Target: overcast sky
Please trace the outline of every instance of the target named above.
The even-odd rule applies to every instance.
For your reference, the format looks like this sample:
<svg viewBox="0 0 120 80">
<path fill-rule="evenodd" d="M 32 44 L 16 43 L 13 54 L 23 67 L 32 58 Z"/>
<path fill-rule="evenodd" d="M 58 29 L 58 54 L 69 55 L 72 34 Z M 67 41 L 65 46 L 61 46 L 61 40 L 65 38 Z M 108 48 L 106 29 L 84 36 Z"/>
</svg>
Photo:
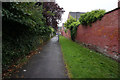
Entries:
<svg viewBox="0 0 120 80">
<path fill-rule="evenodd" d="M 59 6 L 64 8 L 65 11 L 63 15 L 62 16 L 62 20 L 60 24 L 58 25 L 61 26 L 63 22 L 64 23 L 67 19 L 68 17 L 68 13 L 71 11 L 72 12 L 88 12 L 92 10 L 99 9 L 105 9 L 106 11 L 107 12 L 114 9 L 118 7 L 118 0 L 56 0 L 56 1 L 59 5 Z"/>
</svg>

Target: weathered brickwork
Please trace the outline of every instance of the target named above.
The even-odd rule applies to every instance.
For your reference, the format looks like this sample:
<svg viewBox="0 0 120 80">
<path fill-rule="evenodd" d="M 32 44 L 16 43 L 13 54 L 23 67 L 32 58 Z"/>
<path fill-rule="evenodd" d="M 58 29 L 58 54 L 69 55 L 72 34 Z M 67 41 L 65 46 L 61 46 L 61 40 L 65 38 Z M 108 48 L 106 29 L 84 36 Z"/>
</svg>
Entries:
<svg viewBox="0 0 120 80">
<path fill-rule="evenodd" d="M 61 35 L 65 37 L 70 39 L 71 37 L 71 33 L 69 29 L 65 34 L 64 27 L 62 27 Z"/>
<path fill-rule="evenodd" d="M 99 20 L 92 24 L 92 26 L 87 26 L 79 25 L 77 31 L 77 33 L 75 41 L 80 43 L 83 44 L 91 49 L 93 49 L 106 55 L 107 56 L 111 57 L 112 58 L 117 59 L 119 58 L 118 54 L 120 54 L 120 9 L 118 8 L 116 9 L 115 9 L 105 14 L 103 18 L 99 21 Z M 70 31 L 69 29 L 67 33 L 64 32 L 64 27 L 62 30 L 62 35 L 65 36 L 65 37 L 70 39 Z"/>
<path fill-rule="evenodd" d="M 118 26 L 119 21 L 118 19 L 120 15 L 120 14 L 118 14 L 120 10 L 120 9 L 115 9 L 117 10 L 114 10 L 106 14 L 105 15 L 100 21 L 98 20 L 97 22 L 93 23 L 91 27 L 89 26 L 85 26 L 79 25 L 78 29 L 77 30 L 76 41 L 80 43 L 82 43 L 89 47 L 90 48 L 100 52 L 106 55 L 115 59 L 119 59 L 118 58 L 119 49 L 118 49 L 120 46 L 118 44 L 119 37 L 118 36 L 118 29 L 119 31 Z"/>
</svg>

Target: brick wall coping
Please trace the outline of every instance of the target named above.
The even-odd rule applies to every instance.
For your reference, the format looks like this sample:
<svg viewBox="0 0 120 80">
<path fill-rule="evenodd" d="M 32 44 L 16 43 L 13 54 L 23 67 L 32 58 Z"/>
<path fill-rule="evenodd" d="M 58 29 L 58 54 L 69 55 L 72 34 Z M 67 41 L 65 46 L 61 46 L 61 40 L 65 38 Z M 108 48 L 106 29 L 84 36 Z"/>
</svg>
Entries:
<svg viewBox="0 0 120 80">
<path fill-rule="evenodd" d="M 116 8 L 112 10 L 105 13 L 106 14 L 108 14 L 119 9 L 120 9 L 120 7 L 118 8 Z"/>
</svg>

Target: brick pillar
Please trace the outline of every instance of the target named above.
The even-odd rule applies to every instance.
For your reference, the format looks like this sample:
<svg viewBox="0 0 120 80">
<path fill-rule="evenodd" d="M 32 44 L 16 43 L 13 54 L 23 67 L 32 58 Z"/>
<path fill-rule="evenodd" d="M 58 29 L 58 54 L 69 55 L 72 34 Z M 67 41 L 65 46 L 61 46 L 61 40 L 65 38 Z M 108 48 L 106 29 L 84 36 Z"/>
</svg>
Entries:
<svg viewBox="0 0 120 80">
<path fill-rule="evenodd" d="M 119 55 L 120 53 L 120 15 L 119 17 L 120 13 L 120 9 L 118 9 L 118 49 Z M 118 8 L 120 8 L 120 0 L 118 0 Z M 118 54 L 119 60 L 120 62 L 120 55 L 119 56 Z"/>
<path fill-rule="evenodd" d="M 118 0 L 118 6 L 120 9 L 120 0 Z"/>
</svg>

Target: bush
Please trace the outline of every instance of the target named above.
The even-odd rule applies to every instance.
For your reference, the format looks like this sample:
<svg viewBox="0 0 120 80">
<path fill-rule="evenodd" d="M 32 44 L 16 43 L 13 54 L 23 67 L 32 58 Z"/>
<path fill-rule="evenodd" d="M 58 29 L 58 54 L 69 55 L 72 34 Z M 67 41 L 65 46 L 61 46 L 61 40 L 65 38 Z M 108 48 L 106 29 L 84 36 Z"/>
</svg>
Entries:
<svg viewBox="0 0 120 80">
<path fill-rule="evenodd" d="M 71 18 L 67 20 L 64 24 L 64 26 L 68 29 L 72 28 L 71 27 L 70 25 L 74 22 L 76 22 L 76 18 L 75 20 L 72 16 L 69 17 Z"/>
<path fill-rule="evenodd" d="M 70 16 L 70 19 L 67 20 L 67 23 L 66 21 L 64 25 L 67 29 L 65 30 L 66 33 L 66 30 L 69 29 L 71 30 L 71 38 L 74 42 L 76 34 L 78 25 L 81 23 L 75 19 L 74 18 Z"/>
<path fill-rule="evenodd" d="M 3 35 L 2 42 L 3 40 L 2 49 L 2 61 L 3 71 L 7 70 L 11 65 L 16 63 L 17 60 L 24 57 L 30 53 L 30 51 L 34 50 L 41 44 L 46 41 L 50 38 L 50 34 L 54 31 L 53 28 L 50 27 L 46 25 L 45 18 L 44 18 L 42 13 L 43 11 L 42 5 L 40 6 L 35 6 L 35 3 L 30 3 L 28 2 L 24 3 L 20 2 L 20 3 L 15 2 L 13 3 L 3 3 L 2 6 L 2 25 L 3 29 L 2 31 Z"/>
<path fill-rule="evenodd" d="M 79 20 L 81 24 L 86 26 L 89 25 L 91 26 L 91 24 L 98 20 L 102 20 L 101 19 L 104 15 L 105 14 L 105 10 L 93 10 L 93 11 L 85 13 L 86 14 L 81 14 Z"/>
<path fill-rule="evenodd" d="M 71 29 L 70 27 L 71 33 L 71 38 L 74 42 L 76 36 L 77 30 L 78 25 L 79 27 L 80 22 L 78 20 L 77 22 L 72 22 L 74 23 L 70 24 Z"/>
</svg>

